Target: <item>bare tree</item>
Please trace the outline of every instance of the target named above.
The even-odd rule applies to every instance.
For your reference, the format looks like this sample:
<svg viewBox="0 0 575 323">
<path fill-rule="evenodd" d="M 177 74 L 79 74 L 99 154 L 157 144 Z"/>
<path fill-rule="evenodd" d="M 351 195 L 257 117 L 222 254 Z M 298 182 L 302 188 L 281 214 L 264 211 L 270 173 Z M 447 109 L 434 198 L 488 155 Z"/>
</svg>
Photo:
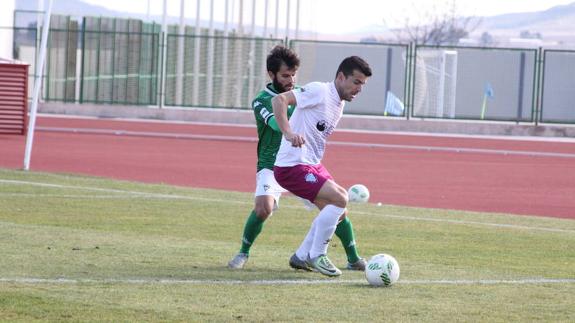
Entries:
<svg viewBox="0 0 575 323">
<path fill-rule="evenodd" d="M 455 0 L 447 1 L 447 9 L 436 6 L 431 10 L 422 13 L 416 6 L 413 6 L 413 14 L 411 17 L 417 21 L 413 24 L 411 19 L 407 18 L 404 23 L 402 28 L 393 29 L 393 31 L 400 42 L 413 42 L 419 45 L 456 45 L 460 39 L 467 37 L 480 24 L 481 20 L 475 17 L 466 17 L 460 14 L 457 8 Z"/>
<path fill-rule="evenodd" d="M 480 38 L 480 44 L 485 47 L 492 46 L 494 46 L 496 43 L 494 38 L 489 32 L 485 31 L 486 32 L 483 32 Z"/>
</svg>

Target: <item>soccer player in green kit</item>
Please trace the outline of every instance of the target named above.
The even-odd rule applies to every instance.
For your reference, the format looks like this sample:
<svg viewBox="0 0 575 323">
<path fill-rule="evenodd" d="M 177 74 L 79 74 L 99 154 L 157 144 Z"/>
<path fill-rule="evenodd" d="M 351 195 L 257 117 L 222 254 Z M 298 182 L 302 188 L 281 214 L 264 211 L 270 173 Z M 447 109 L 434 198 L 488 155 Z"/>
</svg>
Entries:
<svg viewBox="0 0 575 323">
<path fill-rule="evenodd" d="M 265 89 L 259 92 L 252 104 L 257 126 L 259 140 L 257 150 L 258 158 L 256 180 L 255 206 L 248 217 L 245 224 L 240 251 L 228 262 L 228 267 L 234 269 L 242 269 L 248 260 L 250 249 L 263 227 L 265 221 L 278 206 L 280 195 L 287 191 L 276 182 L 273 171 L 274 164 L 281 141 L 282 135 L 274 116 L 271 100 L 279 94 L 294 89 L 295 85 L 295 76 L 300 63 L 298 56 L 291 50 L 283 46 L 275 46 L 267 57 L 267 71 L 272 82 L 266 85 Z M 350 219 L 346 217 L 337 226 L 335 233 L 342 242 L 348 259 L 347 269 L 364 271 L 366 263 L 358 254 L 355 244 L 353 228 Z M 290 259 L 289 264 L 292 268 L 310 271 L 313 269 L 305 262 L 300 260 L 295 254 Z M 288 118 L 293 113 L 295 106 L 289 106 L 288 111 Z M 310 201 L 305 201 L 307 205 L 313 205 Z"/>
</svg>

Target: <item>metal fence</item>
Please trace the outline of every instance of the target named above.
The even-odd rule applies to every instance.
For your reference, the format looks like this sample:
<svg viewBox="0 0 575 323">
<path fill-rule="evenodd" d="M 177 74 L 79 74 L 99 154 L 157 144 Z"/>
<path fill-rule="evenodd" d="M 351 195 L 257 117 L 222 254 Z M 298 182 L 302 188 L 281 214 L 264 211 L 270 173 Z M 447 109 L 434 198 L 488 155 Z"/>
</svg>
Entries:
<svg viewBox="0 0 575 323">
<path fill-rule="evenodd" d="M 264 87 L 268 78 L 266 71 L 266 55 L 275 45 L 283 43 L 278 39 L 273 39 L 213 36 L 207 36 L 208 30 L 200 31 L 201 35 L 193 35 L 193 29 L 186 30 L 186 35 L 168 34 L 167 38 L 165 104 L 175 106 L 213 107 L 220 108 L 237 108 L 246 109 L 250 107 L 254 94 Z"/>
<path fill-rule="evenodd" d="M 545 50 L 543 54 L 543 64 L 541 98 L 541 112 L 540 119 L 542 122 L 555 123 L 575 123 L 575 51 L 557 50 Z"/>
<path fill-rule="evenodd" d="M 79 102 L 105 103 L 139 105 L 155 105 L 157 101 L 158 72 L 160 56 L 158 50 L 160 42 L 159 26 L 155 24 L 145 24 L 137 20 L 131 20 L 87 17 L 83 19 L 81 45 L 81 81 Z"/>
<path fill-rule="evenodd" d="M 459 119 L 524 122 L 575 123 L 575 109 L 572 103 L 575 99 L 575 51 L 566 51 L 537 49 L 417 46 L 413 44 L 389 44 L 290 40 L 289 45 L 300 55 L 301 63 L 297 78 L 299 84 L 315 81 L 332 81 L 341 58 L 351 55 L 363 56 L 372 66 L 373 74 L 361 95 L 347 106 L 345 113 L 405 118 Z M 80 23 L 67 16 L 52 16 L 46 68 L 43 72 L 43 99 L 67 102 L 114 104 L 248 109 L 252 98 L 268 81 L 265 65 L 266 54 L 274 45 L 285 43 L 280 39 L 248 38 L 232 33 L 225 37 L 223 32 L 187 27 L 181 35 L 175 26 L 169 26 L 164 56 L 163 36 L 158 24 L 120 18 L 86 17 Z M 17 13 L 16 25 L 13 29 L 15 58 L 31 63 L 30 73 L 34 72 L 39 33 L 32 19 L 21 19 L 27 15 L 35 18 L 36 13 Z"/>
<path fill-rule="evenodd" d="M 412 99 L 412 116 L 426 118 L 473 119 L 481 119 L 526 122 L 534 121 L 536 90 L 537 49 L 482 48 L 456 47 L 438 47 L 416 46 L 415 51 Z"/>
</svg>

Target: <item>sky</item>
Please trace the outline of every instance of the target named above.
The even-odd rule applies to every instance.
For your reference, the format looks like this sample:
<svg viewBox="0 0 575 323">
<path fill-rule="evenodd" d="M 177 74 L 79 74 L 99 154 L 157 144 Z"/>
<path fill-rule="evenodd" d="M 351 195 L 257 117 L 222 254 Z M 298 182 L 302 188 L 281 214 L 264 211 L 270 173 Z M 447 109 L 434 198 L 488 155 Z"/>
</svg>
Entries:
<svg viewBox="0 0 575 323">
<path fill-rule="evenodd" d="M 376 26 L 382 29 L 404 26 L 406 21 L 420 23 L 433 12 L 446 12 L 453 4 L 459 16 L 490 16 L 508 13 L 541 11 L 548 9 L 554 6 L 568 4 L 575 0 L 418 0 L 388 1 L 384 0 L 300 0 L 300 11 L 299 28 L 324 34 L 353 32 Z M 285 30 L 288 24 L 287 15 L 288 1 L 290 5 L 289 29 L 295 28 L 296 22 L 296 10 L 297 0 L 227 0 L 229 4 L 229 12 L 234 12 L 234 23 L 238 24 L 240 2 L 243 2 L 243 24 L 249 31 L 252 21 L 252 3 L 256 2 L 255 24 L 261 26 L 265 25 L 265 4 L 268 3 L 268 30 L 274 31 L 276 22 L 276 3 L 279 3 L 280 12 L 277 22 L 278 30 Z M 107 8 L 121 11 L 155 15 L 162 15 L 163 0 L 82 0 L 86 2 L 103 6 Z M 226 0 L 214 0 L 214 20 L 223 22 L 225 18 L 225 6 Z M 185 6 L 184 10 L 186 18 L 195 19 L 196 15 L 197 0 L 185 0 Z M 167 0 L 168 15 L 178 17 L 180 13 L 180 0 Z M 200 17 L 205 20 L 210 20 L 210 0 L 200 0 Z"/>
</svg>

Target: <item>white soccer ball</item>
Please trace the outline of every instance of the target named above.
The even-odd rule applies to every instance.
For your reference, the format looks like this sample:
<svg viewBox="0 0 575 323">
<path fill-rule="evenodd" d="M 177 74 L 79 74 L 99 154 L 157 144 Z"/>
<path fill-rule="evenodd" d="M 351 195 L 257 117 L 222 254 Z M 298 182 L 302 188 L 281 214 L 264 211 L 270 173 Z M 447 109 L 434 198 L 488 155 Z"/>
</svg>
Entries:
<svg viewBox="0 0 575 323">
<path fill-rule="evenodd" d="M 370 285 L 375 286 L 390 286 L 397 282 L 399 278 L 400 274 L 400 268 L 395 258 L 387 254 L 377 254 L 370 259 L 367 264 L 365 271 L 366 278 Z"/>
<path fill-rule="evenodd" d="M 368 202 L 370 195 L 370 193 L 367 187 L 361 184 L 355 184 L 349 188 L 348 193 L 349 201 L 351 202 L 364 203 Z"/>
</svg>

